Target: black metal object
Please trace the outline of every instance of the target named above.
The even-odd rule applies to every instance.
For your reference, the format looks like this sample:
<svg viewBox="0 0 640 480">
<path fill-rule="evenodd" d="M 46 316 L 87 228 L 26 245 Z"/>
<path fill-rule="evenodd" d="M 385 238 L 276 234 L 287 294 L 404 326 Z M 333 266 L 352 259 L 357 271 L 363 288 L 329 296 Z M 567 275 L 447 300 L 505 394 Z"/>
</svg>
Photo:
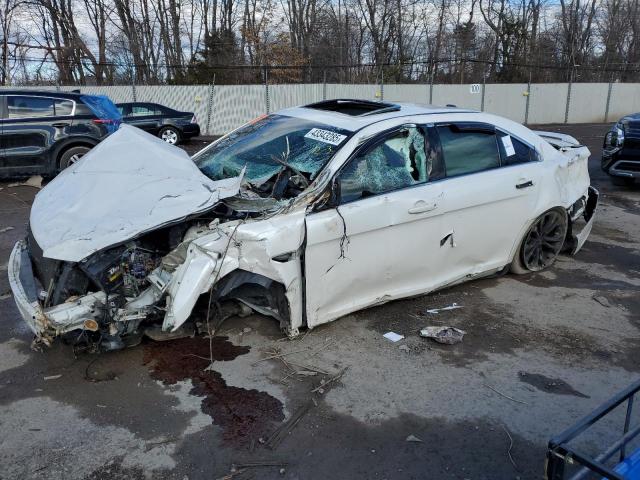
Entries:
<svg viewBox="0 0 640 480">
<path fill-rule="evenodd" d="M 635 394 L 640 390 L 640 379 L 633 384 L 613 397 L 574 425 L 549 441 L 547 454 L 546 475 L 547 480 L 565 480 L 565 464 L 578 464 L 584 467 L 570 477 L 570 480 L 580 480 L 590 473 L 599 475 L 603 478 L 613 480 L 624 480 L 624 477 L 604 464 L 619 452 L 618 462 L 623 462 L 626 457 L 626 446 L 640 434 L 640 425 L 630 430 L 630 423 Z M 593 458 L 568 445 L 573 440 L 624 402 L 627 402 L 625 421 L 622 436 L 599 455 Z"/>
</svg>

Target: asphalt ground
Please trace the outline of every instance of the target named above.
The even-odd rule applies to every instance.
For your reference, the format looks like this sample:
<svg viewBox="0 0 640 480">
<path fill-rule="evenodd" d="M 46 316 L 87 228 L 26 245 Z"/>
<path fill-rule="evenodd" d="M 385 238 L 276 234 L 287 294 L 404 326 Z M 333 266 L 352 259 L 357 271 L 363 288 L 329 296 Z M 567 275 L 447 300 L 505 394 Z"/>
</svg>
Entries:
<svg viewBox="0 0 640 480">
<path fill-rule="evenodd" d="M 6 263 L 13 244 L 25 235 L 30 205 L 37 189 L 0 183 L 0 479 L 118 479 L 141 478 L 180 479 L 252 478 L 317 479 L 517 479 L 542 478 L 547 440 L 638 378 L 640 354 L 640 188 L 614 187 L 599 167 L 601 143 L 608 125 L 544 126 L 573 135 L 591 149 L 590 170 L 593 184 L 601 191 L 600 204 L 591 238 L 576 257 L 562 257 L 547 271 L 521 276 L 510 275 L 473 281 L 437 293 L 393 302 L 350 315 L 291 340 L 284 339 L 273 320 L 256 315 L 226 320 L 214 341 L 214 363 L 207 370 L 208 341 L 201 338 L 159 343 L 147 341 L 137 347 L 105 354 L 75 354 L 68 345 L 57 343 L 43 353 L 30 350 L 31 335 L 15 308 L 6 277 Z M 419 337 L 418 330 L 427 325 L 452 325 L 467 331 L 462 343 L 447 347 Z M 618 412 L 587 436 L 581 446 L 591 453 L 621 433 L 622 413 Z M 463 308 L 430 315 L 425 311 L 455 302 Z M 198 138 L 184 146 L 193 154 L 210 140 Z M 390 330 L 406 336 L 404 340 L 393 344 L 381 336 Z M 290 429 L 285 427 L 290 419 L 299 419 Z M 260 361 L 277 353 L 288 355 Z"/>
</svg>

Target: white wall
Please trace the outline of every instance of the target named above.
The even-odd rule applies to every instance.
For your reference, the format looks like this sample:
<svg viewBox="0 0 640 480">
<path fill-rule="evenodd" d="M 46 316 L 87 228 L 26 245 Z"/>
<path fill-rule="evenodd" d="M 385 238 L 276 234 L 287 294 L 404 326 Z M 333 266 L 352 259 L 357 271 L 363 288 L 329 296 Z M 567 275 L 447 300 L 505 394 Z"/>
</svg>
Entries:
<svg viewBox="0 0 640 480">
<path fill-rule="evenodd" d="M 160 103 L 179 110 L 194 112 L 204 134 L 218 135 L 225 133 L 262 114 L 267 112 L 267 88 L 263 85 L 225 85 L 212 87 L 208 85 L 189 86 L 135 86 L 136 100 Z M 273 113 L 284 108 L 321 101 L 325 98 L 354 98 L 385 101 L 429 104 L 430 88 L 428 84 L 385 84 L 382 89 L 378 84 L 269 84 L 268 93 L 269 112 Z M 528 124 L 561 123 L 565 121 L 568 87 L 566 83 L 532 84 L 529 94 Z M 567 122 L 572 123 L 604 122 L 609 84 L 605 83 L 574 83 L 572 87 Z M 484 111 L 507 117 L 521 123 L 525 122 L 527 99 L 527 84 L 486 84 L 484 92 Z M 482 87 L 475 93 L 468 85 L 433 85 L 432 100 L 433 105 L 452 104 L 462 108 L 480 110 L 482 103 Z M 640 111 L 640 84 L 624 84 L 616 83 L 612 85 L 609 111 L 606 121 L 611 123 L 626 114 Z M 60 87 L 65 91 L 79 88 L 83 93 L 108 95 L 115 103 L 133 101 L 133 90 L 132 86 L 72 87 Z M 39 87 L 39 89 L 56 90 L 55 86 Z"/>
</svg>

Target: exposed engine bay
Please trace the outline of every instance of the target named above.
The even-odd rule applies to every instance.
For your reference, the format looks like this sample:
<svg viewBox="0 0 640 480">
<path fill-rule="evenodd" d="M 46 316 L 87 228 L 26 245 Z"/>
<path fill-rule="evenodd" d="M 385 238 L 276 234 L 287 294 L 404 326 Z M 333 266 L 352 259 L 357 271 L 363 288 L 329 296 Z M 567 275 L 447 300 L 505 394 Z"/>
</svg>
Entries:
<svg viewBox="0 0 640 480">
<path fill-rule="evenodd" d="M 166 290 L 172 274 L 186 259 L 186 247 L 190 241 L 215 230 L 219 224 L 231 221 L 243 221 L 265 215 L 264 208 L 273 208 L 277 203 L 272 198 L 243 198 L 239 196 L 229 198 L 219 203 L 209 212 L 148 233 L 137 238 L 95 253 L 79 262 L 58 261 L 43 257 L 42 252 L 32 233 L 27 237 L 28 254 L 32 264 L 38 299 L 45 309 L 77 303 L 77 310 L 68 314 L 84 318 L 65 334 L 65 339 L 76 346 L 112 350 L 138 343 L 148 326 L 155 339 L 162 335 L 156 324 L 166 315 Z M 217 294 L 201 301 L 211 301 L 217 321 L 225 315 L 250 312 L 247 303 L 268 315 L 271 307 L 276 318 L 278 310 L 286 311 L 286 305 L 282 305 L 283 300 L 268 299 L 263 291 L 247 291 L 246 284 L 239 296 L 244 297 L 245 303 L 222 304 L 234 289 L 224 289 L 224 282 L 216 290 Z M 182 327 L 183 332 L 193 333 L 198 327 L 195 318 Z M 78 300 L 82 298 L 93 299 L 89 303 Z M 48 344 L 46 335 L 39 338 Z M 203 311 L 210 310 L 205 302 Z M 255 194 L 245 192 L 251 197 Z"/>
</svg>

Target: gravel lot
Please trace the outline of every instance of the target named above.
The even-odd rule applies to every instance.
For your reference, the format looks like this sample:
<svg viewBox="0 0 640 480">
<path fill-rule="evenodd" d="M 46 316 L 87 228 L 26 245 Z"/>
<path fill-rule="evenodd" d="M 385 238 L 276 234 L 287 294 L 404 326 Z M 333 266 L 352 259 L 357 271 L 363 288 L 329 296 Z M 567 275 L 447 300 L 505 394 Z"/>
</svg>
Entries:
<svg viewBox="0 0 640 480">
<path fill-rule="evenodd" d="M 208 353 L 208 342 L 198 338 L 158 344 L 148 342 L 128 350 L 100 355 L 74 354 L 69 346 L 57 344 L 43 354 L 29 350 L 30 335 L 16 311 L 6 277 L 6 265 L 11 247 L 24 233 L 35 189 L 0 183 L 0 227 L 15 227 L 0 236 L 0 478 L 122 479 L 135 478 L 204 479 L 229 478 L 344 479 L 441 478 L 464 479 L 525 479 L 542 477 L 546 441 L 638 377 L 640 346 L 640 189 L 615 188 L 599 168 L 600 147 L 607 125 L 544 126 L 573 135 L 592 149 L 591 179 L 601 193 L 601 204 L 590 240 L 575 258 L 563 257 L 552 268 L 541 273 L 475 281 L 431 295 L 391 303 L 348 316 L 291 341 L 282 338 L 274 321 L 256 315 L 225 321 L 214 343 L 216 353 L 212 371 L 205 371 L 208 362 L 190 354 Z M 463 344 L 442 347 L 418 336 L 419 328 L 429 325 L 454 325 L 467 331 Z M 621 421 L 599 427 L 584 443 L 588 449 L 620 432 Z M 275 437 L 279 424 L 304 411 L 293 431 Z M 424 310 L 454 303 L 464 308 L 429 316 Z M 393 344 L 381 336 L 390 329 L 406 336 L 406 340 Z M 231 478 L 232 465 L 253 462 L 283 464 L 242 467 Z M 259 360 L 275 351 L 292 353 L 284 359 Z M 313 393 L 322 380 L 340 372 L 344 375 Z M 187 146 L 193 153 L 205 144 L 198 139 Z M 288 366 L 304 373 L 291 375 Z M 406 441 L 411 434 L 422 442 Z M 328 373 L 311 375 L 311 369 Z"/>
</svg>

